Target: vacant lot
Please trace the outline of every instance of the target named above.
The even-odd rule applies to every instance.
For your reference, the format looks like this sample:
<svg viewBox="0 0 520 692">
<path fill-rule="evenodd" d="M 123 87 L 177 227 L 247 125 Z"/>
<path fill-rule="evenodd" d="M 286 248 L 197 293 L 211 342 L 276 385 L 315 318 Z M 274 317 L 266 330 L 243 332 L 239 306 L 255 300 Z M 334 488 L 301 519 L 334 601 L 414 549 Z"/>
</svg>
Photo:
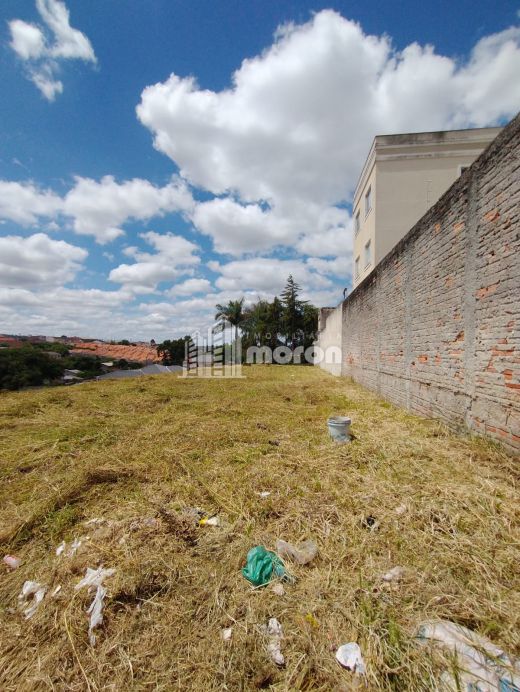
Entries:
<svg viewBox="0 0 520 692">
<path fill-rule="evenodd" d="M 22 565 L 11 573 L 0 563 L 0 690 L 247 690 L 265 687 L 278 690 L 352 690 L 353 675 L 338 665 L 333 655 L 338 644 L 357 640 L 363 652 L 368 674 L 358 688 L 372 690 L 434 690 L 443 664 L 413 638 L 422 620 L 447 617 L 487 636 L 511 653 L 520 653 L 517 463 L 491 442 L 455 435 L 438 423 L 409 415 L 354 385 L 311 368 L 263 366 L 244 369 L 246 380 L 185 380 L 171 376 L 91 383 L 73 387 L 0 395 L 0 551 L 21 557 Z M 320 554 L 306 566 L 286 564 L 297 580 L 279 596 L 269 587 L 254 590 L 239 572 L 251 547 L 261 544 L 272 550 L 278 537 L 293 542 L 314 538 Z M 73 590 L 88 568 L 102 566 L 117 570 L 106 581 L 105 616 L 94 647 L 89 642 L 87 609 L 92 599 L 86 589 Z M 260 627 L 274 616 L 283 624 L 285 668 L 271 664 Z M 16 602 L 25 579 L 46 585 L 48 593 L 31 619 L 25 620 Z M 354 441 L 337 447 L 328 438 L 325 419 L 333 413 L 352 415 Z M 221 526 L 191 525 L 182 510 L 195 506 L 220 517 Z M 407 568 L 402 582 L 383 584 L 380 576 L 397 565 Z M 83 542 L 73 557 L 66 554 L 75 537 Z M 221 629 L 233 627 L 231 641 L 222 641 Z M 58 558 L 54 550 L 65 539 L 68 548 Z M 60 584 L 62 588 L 54 599 L 49 595 Z M 367 528 L 368 515 L 379 523 Z"/>
</svg>

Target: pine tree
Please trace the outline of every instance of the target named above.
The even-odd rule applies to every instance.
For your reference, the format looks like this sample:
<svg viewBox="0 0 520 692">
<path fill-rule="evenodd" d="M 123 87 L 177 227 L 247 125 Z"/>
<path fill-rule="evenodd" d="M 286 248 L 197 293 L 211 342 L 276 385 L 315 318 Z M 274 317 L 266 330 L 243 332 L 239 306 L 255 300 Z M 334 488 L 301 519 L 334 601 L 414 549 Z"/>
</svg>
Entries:
<svg viewBox="0 0 520 692">
<path fill-rule="evenodd" d="M 301 288 L 296 282 L 291 274 L 289 275 L 286 285 L 281 294 L 281 301 L 283 308 L 283 314 L 284 334 L 286 341 L 286 345 L 290 345 L 293 350 L 298 344 L 299 338 L 303 331 L 303 307 L 307 301 L 303 301 L 299 299 Z"/>
</svg>

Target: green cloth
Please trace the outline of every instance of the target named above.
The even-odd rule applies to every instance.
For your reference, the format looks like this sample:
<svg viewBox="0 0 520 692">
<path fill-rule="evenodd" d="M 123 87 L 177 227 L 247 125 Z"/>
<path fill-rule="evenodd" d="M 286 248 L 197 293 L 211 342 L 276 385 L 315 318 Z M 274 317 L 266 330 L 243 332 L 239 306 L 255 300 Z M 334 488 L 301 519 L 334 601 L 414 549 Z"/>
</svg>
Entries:
<svg viewBox="0 0 520 692">
<path fill-rule="evenodd" d="M 267 550 L 262 546 L 256 546 L 248 552 L 246 565 L 242 570 L 243 576 L 255 586 L 262 586 L 268 584 L 273 577 L 273 572 L 275 577 L 283 577 L 287 576 L 282 560 L 273 552 Z"/>
</svg>

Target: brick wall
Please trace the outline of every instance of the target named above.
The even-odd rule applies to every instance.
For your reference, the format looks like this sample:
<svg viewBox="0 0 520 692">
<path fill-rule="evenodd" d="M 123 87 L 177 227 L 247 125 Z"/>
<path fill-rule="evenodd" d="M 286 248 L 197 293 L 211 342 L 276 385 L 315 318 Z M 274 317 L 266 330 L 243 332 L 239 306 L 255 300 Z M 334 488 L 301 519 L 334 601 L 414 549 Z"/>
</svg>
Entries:
<svg viewBox="0 0 520 692">
<path fill-rule="evenodd" d="M 516 117 L 490 146 L 338 308 L 322 315 L 319 345 L 323 347 L 334 343 L 342 348 L 341 372 L 397 404 L 424 415 L 440 418 L 455 426 L 464 424 L 471 429 L 498 439 L 514 452 L 520 450 L 520 117 Z M 339 369 L 322 364 L 336 375 Z M 339 319 L 343 325 L 339 338 L 337 325 Z"/>
</svg>

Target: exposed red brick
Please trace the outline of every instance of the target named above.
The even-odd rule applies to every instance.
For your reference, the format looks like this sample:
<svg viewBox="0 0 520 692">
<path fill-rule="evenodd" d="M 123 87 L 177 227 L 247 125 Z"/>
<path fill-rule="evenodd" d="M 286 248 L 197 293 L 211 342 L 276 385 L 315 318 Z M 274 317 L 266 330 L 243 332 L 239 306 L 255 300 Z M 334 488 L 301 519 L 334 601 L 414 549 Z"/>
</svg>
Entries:
<svg viewBox="0 0 520 692">
<path fill-rule="evenodd" d="M 476 298 L 479 299 L 486 297 L 495 293 L 498 287 L 499 283 L 498 282 L 485 287 L 480 288 L 476 292 Z"/>
<path fill-rule="evenodd" d="M 500 213 L 499 213 L 498 209 L 494 209 L 486 214 L 484 218 L 485 218 L 486 221 L 490 222 L 494 221 L 500 217 Z"/>
<path fill-rule="evenodd" d="M 500 356 L 509 355 L 513 354 L 515 350 L 514 348 L 500 350 L 502 349 L 494 348 L 493 349 L 492 347 L 491 352 L 493 356 Z"/>
</svg>

